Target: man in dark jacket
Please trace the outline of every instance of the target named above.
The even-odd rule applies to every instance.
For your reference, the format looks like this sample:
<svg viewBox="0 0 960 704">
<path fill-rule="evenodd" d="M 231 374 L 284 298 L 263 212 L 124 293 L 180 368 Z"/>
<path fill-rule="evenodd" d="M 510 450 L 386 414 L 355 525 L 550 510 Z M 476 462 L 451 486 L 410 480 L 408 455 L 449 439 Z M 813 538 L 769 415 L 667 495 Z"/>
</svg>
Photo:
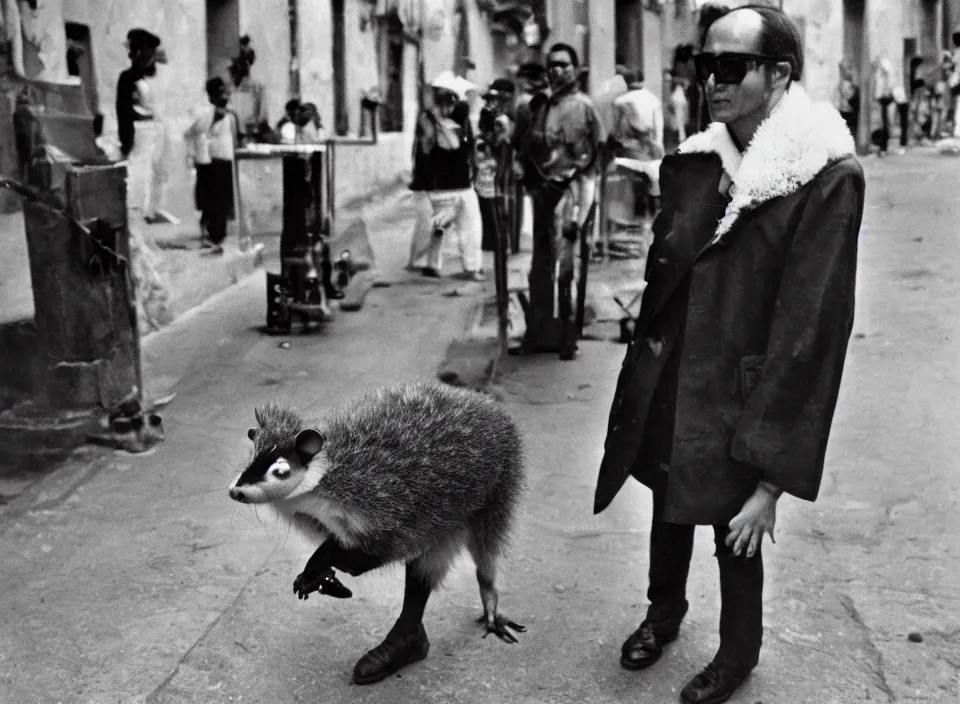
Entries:
<svg viewBox="0 0 960 704">
<path fill-rule="evenodd" d="M 567 44 L 554 44 L 548 55 L 548 72 L 551 88 L 550 98 L 535 97 L 531 99 L 529 123 L 518 118 L 518 129 L 514 136 L 524 181 L 533 202 L 533 251 L 529 275 L 529 301 L 524 342 L 513 353 L 559 352 L 560 360 L 574 360 L 577 348 L 572 295 L 575 244 L 590 214 L 596 191 L 596 183 L 600 168 L 600 148 L 603 137 L 600 118 L 589 97 L 579 90 L 580 63 L 576 50 Z M 556 210 L 565 196 L 569 197 L 563 210 L 561 231 L 558 239 Z"/>
<path fill-rule="evenodd" d="M 685 591 L 695 525 L 713 525 L 721 590 L 720 647 L 712 662 L 682 689 L 682 702 L 700 704 L 726 701 L 758 663 L 762 637 L 762 533 L 773 533 L 777 501 L 782 492 L 813 502 L 817 496 L 853 318 L 857 243 L 864 201 L 864 178 L 850 133 L 835 107 L 812 102 L 799 84 L 804 64 L 798 30 L 782 12 L 761 5 L 734 9 L 711 24 L 696 67 L 714 122 L 664 159 L 661 170 L 662 210 L 655 221 L 642 306 L 617 384 L 595 499 L 595 513 L 606 509 L 630 474 L 654 491 L 647 618 L 623 645 L 621 664 L 637 671 L 654 663 L 677 633 L 688 606 Z"/>
</svg>

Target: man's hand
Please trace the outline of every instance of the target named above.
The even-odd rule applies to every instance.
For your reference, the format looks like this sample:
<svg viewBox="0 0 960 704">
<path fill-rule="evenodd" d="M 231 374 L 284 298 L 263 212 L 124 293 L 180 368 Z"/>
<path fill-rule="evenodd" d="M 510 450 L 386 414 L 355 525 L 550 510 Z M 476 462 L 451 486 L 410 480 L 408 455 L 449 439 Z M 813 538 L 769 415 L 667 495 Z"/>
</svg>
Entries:
<svg viewBox="0 0 960 704">
<path fill-rule="evenodd" d="M 781 491 L 763 481 L 744 505 L 740 512 L 729 523 L 730 530 L 725 540 L 727 547 L 732 546 L 734 555 L 739 556 L 746 550 L 746 558 L 752 558 L 759 547 L 764 533 L 769 533 L 772 542 L 775 543 L 774 530 L 776 518 L 776 503 Z"/>
</svg>

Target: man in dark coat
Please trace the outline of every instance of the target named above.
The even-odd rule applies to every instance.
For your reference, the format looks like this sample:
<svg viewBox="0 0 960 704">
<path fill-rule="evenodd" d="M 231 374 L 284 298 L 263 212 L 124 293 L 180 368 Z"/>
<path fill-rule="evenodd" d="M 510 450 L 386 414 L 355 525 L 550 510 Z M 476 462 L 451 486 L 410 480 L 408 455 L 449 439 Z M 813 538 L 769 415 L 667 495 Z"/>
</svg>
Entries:
<svg viewBox="0 0 960 704">
<path fill-rule="evenodd" d="M 726 701 L 758 663 L 762 634 L 762 533 L 773 535 L 776 504 L 782 491 L 812 502 L 817 496 L 854 313 L 856 258 L 865 187 L 852 136 L 834 107 L 812 102 L 799 84 L 804 62 L 798 30 L 782 12 L 761 5 L 732 10 L 711 25 L 696 69 L 715 122 L 664 159 L 661 170 L 662 210 L 655 221 L 642 306 L 617 383 L 595 498 L 595 513 L 605 510 L 630 475 L 653 490 L 654 505 L 650 543 L 649 608 L 641 626 L 624 642 L 621 664 L 630 670 L 651 666 L 676 634 L 688 607 L 685 591 L 695 525 L 713 525 L 721 587 L 720 646 L 713 661 L 684 687 L 681 701 L 698 704 Z"/>
</svg>

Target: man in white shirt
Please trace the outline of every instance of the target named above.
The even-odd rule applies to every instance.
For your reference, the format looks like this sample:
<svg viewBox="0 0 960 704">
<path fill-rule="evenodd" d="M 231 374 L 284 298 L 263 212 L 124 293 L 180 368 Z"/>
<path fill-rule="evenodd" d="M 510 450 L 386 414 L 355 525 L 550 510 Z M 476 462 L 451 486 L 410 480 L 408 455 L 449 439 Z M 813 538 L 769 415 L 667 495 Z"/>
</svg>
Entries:
<svg viewBox="0 0 960 704">
<path fill-rule="evenodd" d="M 644 161 L 658 160 L 664 156 L 663 138 L 664 132 L 664 121 L 662 103 L 656 95 L 644 86 L 644 76 L 641 70 L 627 72 L 625 76 L 629 90 L 614 100 L 615 119 L 614 128 L 614 135 L 621 146 L 619 155 Z"/>
<path fill-rule="evenodd" d="M 656 209 L 654 199 L 659 196 L 659 161 L 664 157 L 664 120 L 662 104 L 659 98 L 644 86 L 644 76 L 641 70 L 628 70 L 623 74 L 628 86 L 628 91 L 614 100 L 614 129 L 612 135 L 615 156 L 619 158 L 616 163 L 642 176 L 634 179 L 634 207 L 638 215 L 645 213 L 652 214 Z"/>
<path fill-rule="evenodd" d="M 198 110 L 196 119 L 184 134 L 188 149 L 188 157 L 196 168 L 195 196 L 197 209 L 201 212 L 201 228 L 206 232 L 200 245 L 213 250 L 214 254 L 223 254 L 223 242 L 227 235 L 228 221 L 235 219 L 234 184 L 234 157 L 239 138 L 238 122 L 235 114 L 228 107 L 230 96 L 228 87 L 222 77 L 215 77 L 207 82 L 206 87 L 209 103 Z"/>
</svg>

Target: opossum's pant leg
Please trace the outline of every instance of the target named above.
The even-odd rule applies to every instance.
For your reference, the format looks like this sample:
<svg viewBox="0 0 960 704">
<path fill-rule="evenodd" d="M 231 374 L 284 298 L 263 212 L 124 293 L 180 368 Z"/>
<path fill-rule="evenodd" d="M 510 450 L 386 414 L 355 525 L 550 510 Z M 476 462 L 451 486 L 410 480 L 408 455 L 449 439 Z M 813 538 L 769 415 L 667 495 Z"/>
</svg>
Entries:
<svg viewBox="0 0 960 704">
<path fill-rule="evenodd" d="M 427 657 L 430 645 L 422 621 L 426 605 L 433 588 L 431 580 L 423 575 L 423 569 L 413 563 L 408 563 L 406 568 L 404 600 L 400 616 L 382 643 L 365 654 L 357 663 L 354 669 L 353 681 L 357 684 L 370 684 L 384 679 L 404 667 Z"/>
<path fill-rule="evenodd" d="M 430 596 L 434 588 L 434 584 L 429 575 L 425 575 L 419 561 L 414 561 L 406 565 L 404 598 L 401 613 L 393 627 L 390 633 L 407 633 L 414 630 L 422 624 L 424 612 Z"/>
<path fill-rule="evenodd" d="M 490 546 L 486 545 L 476 536 L 472 536 L 468 541 L 468 548 L 476 564 L 476 572 L 484 613 L 477 622 L 485 626 L 484 638 L 491 633 L 495 634 L 502 640 L 509 643 L 515 643 L 519 641 L 511 630 L 520 633 L 525 632 L 525 627 L 498 613 L 498 591 L 495 585 L 497 554 Z"/>
</svg>

